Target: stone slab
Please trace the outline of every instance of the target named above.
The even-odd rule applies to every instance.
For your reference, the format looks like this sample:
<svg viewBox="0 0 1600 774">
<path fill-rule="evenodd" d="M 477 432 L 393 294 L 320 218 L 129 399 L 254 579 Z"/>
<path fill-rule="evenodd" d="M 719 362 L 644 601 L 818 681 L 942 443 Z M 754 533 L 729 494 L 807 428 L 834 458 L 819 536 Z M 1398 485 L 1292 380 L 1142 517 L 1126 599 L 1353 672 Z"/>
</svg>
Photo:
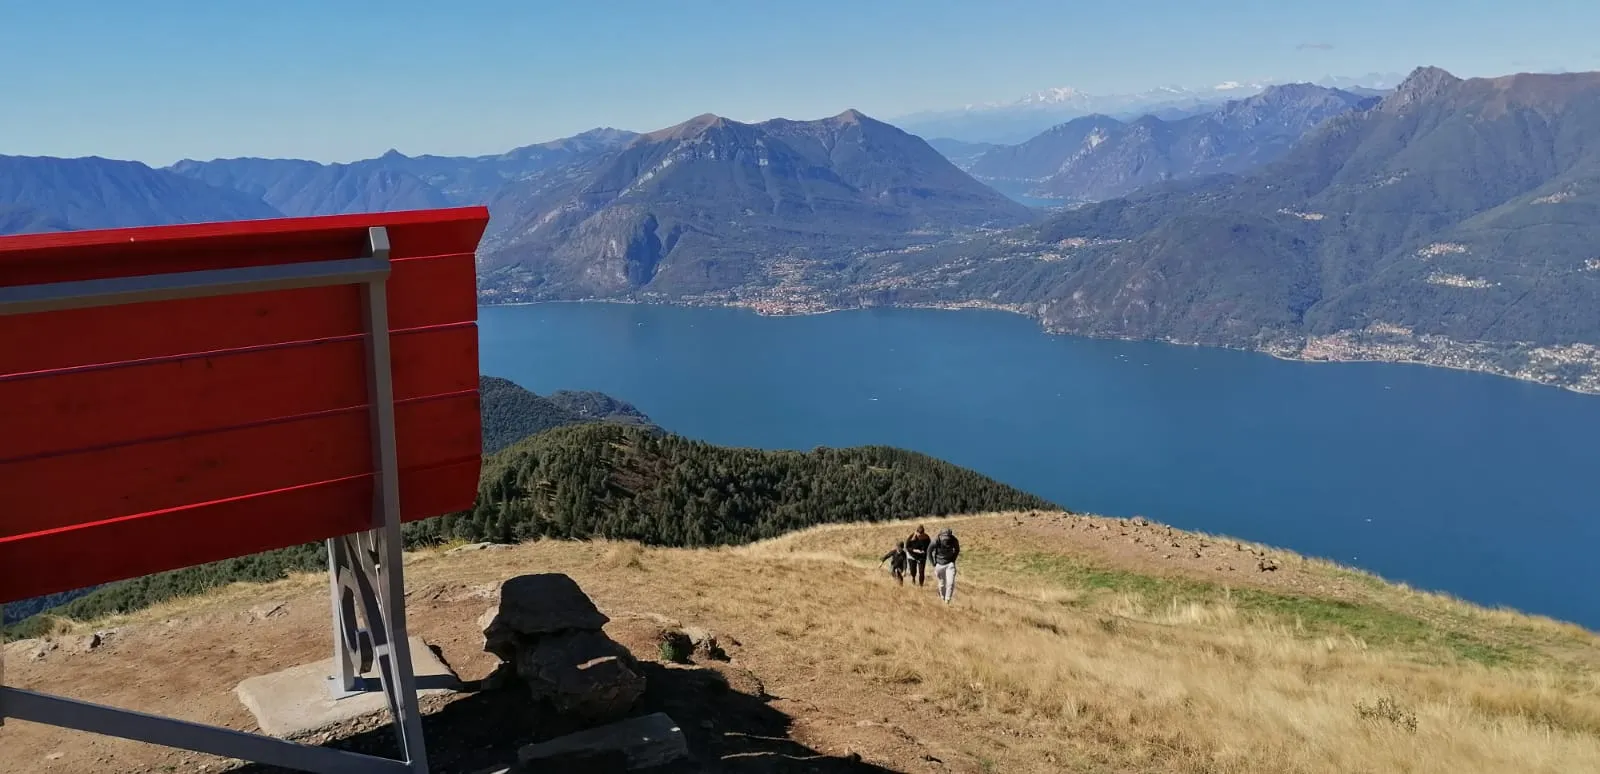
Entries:
<svg viewBox="0 0 1600 774">
<path fill-rule="evenodd" d="M 620 771 L 655 767 L 688 756 L 687 744 L 678 724 L 665 714 L 660 712 L 589 729 L 544 742 L 527 745 L 518 750 L 519 762 L 525 766 L 542 762 L 549 763 L 605 762 L 608 770 Z"/>
<path fill-rule="evenodd" d="M 375 658 L 373 669 L 361 675 L 370 689 L 335 700 L 326 677 L 334 672 L 331 656 L 329 659 L 247 679 L 236 686 L 235 693 L 255 718 L 262 733 L 281 738 L 292 738 L 374 713 L 386 713 L 388 708 L 380 683 Z M 457 677 L 419 638 L 413 637 L 408 640 L 419 696 L 446 695 L 460 691 L 461 685 Z"/>
</svg>

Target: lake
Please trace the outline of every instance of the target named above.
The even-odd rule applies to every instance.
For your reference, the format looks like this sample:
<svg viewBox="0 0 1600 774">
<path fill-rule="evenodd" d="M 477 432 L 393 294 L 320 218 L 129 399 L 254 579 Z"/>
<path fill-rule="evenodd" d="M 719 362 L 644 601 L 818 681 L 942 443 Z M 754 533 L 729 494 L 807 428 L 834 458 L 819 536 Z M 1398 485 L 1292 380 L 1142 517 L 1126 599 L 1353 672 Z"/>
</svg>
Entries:
<svg viewBox="0 0 1600 774">
<path fill-rule="evenodd" d="M 1249 539 L 1371 570 L 1388 578 L 1491 605 L 1506 605 L 1600 628 L 1600 577 L 1596 439 L 1600 439 L 1600 398 L 1494 376 L 1408 365 L 1296 363 L 1247 352 L 1047 335 L 1020 315 L 986 311 L 864 310 L 803 317 L 763 317 L 742 310 L 561 303 L 480 309 L 481 369 L 544 394 L 559 389 L 599 390 L 632 403 L 672 432 L 719 444 L 776 449 L 883 444 L 918 450 L 981 472 L 1075 510 L 1118 516 L 1143 515 L 1175 526 Z"/>
</svg>

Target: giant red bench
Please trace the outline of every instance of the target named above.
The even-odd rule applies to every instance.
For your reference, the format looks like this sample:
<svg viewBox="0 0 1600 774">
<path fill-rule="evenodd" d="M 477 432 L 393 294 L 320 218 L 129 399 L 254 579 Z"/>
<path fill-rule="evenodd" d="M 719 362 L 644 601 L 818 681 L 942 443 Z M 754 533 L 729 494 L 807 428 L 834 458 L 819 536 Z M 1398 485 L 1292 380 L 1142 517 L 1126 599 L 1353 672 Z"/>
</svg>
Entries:
<svg viewBox="0 0 1600 774">
<path fill-rule="evenodd" d="M 5 687 L 0 670 L 0 720 L 11 717 L 310 771 L 426 772 L 425 753 L 405 629 L 400 523 L 471 508 L 481 464 L 474 254 L 489 217 L 480 207 L 364 215 L 284 219 L 0 237 L 0 604 L 315 541 L 326 541 L 335 599 L 333 691 L 357 692 L 359 672 L 376 662 L 400 738 L 403 761 L 355 754 Z"/>
</svg>

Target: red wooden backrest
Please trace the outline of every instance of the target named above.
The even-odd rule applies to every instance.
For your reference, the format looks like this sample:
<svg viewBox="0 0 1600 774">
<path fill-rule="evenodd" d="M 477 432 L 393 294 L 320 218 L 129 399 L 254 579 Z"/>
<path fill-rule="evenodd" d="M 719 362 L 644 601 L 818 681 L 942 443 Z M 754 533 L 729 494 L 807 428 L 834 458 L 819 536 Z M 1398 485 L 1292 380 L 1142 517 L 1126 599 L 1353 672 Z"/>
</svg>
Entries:
<svg viewBox="0 0 1600 774">
<path fill-rule="evenodd" d="M 374 454 L 367 380 L 366 323 L 360 285 L 338 285 L 0 316 L 0 603 L 351 534 L 373 527 Z M 402 519 L 409 521 L 471 508 L 481 461 L 474 252 L 488 221 L 486 209 L 471 208 L 0 237 L 0 288 L 129 276 L 356 258 L 368 252 L 368 227 L 386 226 L 391 248 L 387 292 Z"/>
</svg>

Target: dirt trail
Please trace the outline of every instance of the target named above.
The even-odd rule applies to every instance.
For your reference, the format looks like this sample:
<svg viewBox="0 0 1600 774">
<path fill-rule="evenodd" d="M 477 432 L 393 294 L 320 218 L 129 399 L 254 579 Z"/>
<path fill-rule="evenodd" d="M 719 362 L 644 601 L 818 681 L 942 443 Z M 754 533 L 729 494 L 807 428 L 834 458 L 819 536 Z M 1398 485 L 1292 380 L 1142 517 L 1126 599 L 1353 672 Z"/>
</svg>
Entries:
<svg viewBox="0 0 1600 774">
<path fill-rule="evenodd" d="M 648 664 L 646 707 L 666 710 L 683 726 L 698 760 L 681 771 L 780 772 L 975 772 L 981 769 L 932 742 L 921 742 L 914 733 L 928 718 L 914 706 L 874 692 L 863 682 L 822 670 L 796 670 L 708 613 L 700 600 L 717 590 L 699 585 L 704 579 L 680 576 L 679 583 L 641 585 L 638 571 L 618 571 L 600 547 L 544 544 L 499 551 L 418 557 L 408 563 L 408 615 L 412 633 L 423 638 L 465 682 L 481 680 L 496 666 L 474 621 L 496 600 L 498 581 L 521 572 L 569 571 L 612 619 L 606 631 Z M 210 598 L 181 602 L 102 629 L 100 635 L 68 635 L 46 644 L 26 640 L 6 647 L 8 683 L 96 702 L 253 731 L 254 721 L 232 692 L 242 679 L 326 657 L 329 637 L 325 588 L 315 576 L 255 587 L 235 587 Z M 0 729 L 0 773 L 107 772 L 220 771 L 239 762 L 15 721 Z M 471 693 L 426 707 L 430 760 L 438 772 L 471 772 L 514 759 L 517 746 L 554 734 L 560 729 L 532 715 L 522 698 Z M 709 627 L 741 643 L 730 647 L 731 662 L 688 667 L 660 663 L 655 638 L 663 619 Z M 343 747 L 392 756 L 388 731 L 365 720 L 320 734 L 314 741 L 345 738 Z"/>
</svg>

